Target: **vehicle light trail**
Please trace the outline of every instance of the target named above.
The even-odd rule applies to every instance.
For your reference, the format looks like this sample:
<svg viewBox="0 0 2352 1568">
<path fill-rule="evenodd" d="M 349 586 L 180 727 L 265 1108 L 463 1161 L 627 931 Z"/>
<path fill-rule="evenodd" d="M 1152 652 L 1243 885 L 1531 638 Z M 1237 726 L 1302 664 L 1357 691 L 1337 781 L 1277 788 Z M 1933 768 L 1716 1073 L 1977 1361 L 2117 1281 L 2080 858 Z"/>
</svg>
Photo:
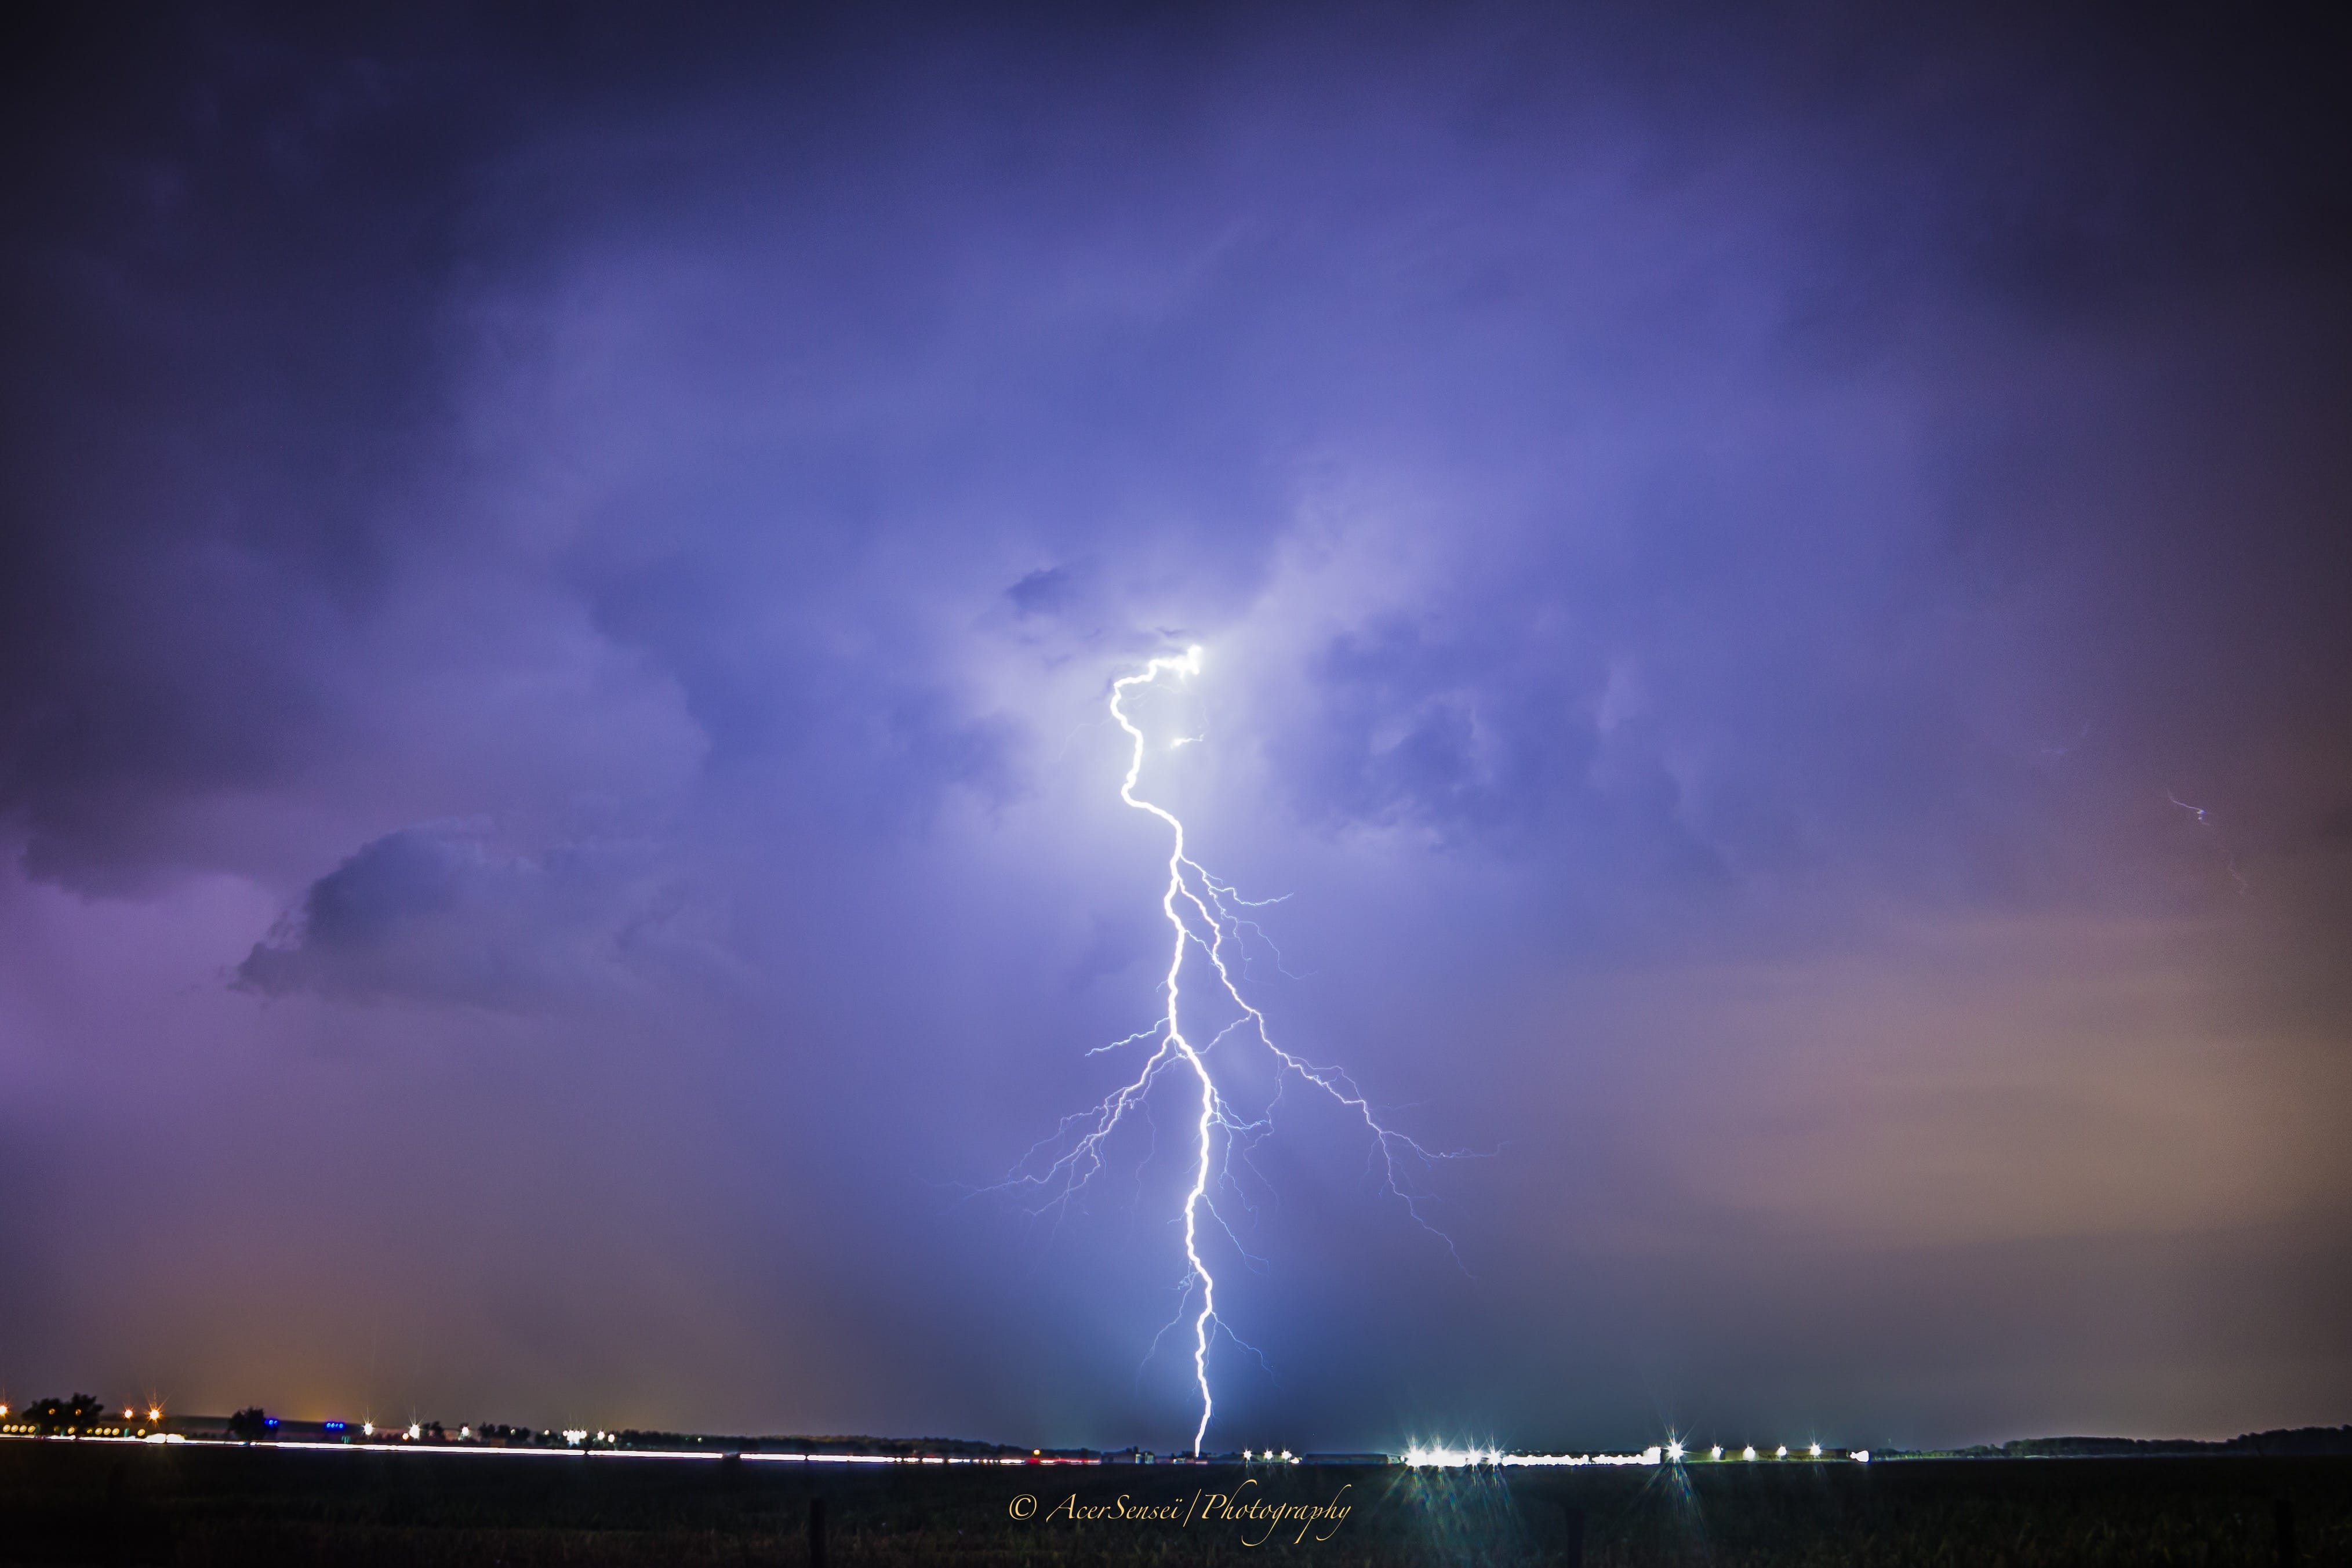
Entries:
<svg viewBox="0 0 2352 1568">
<path fill-rule="evenodd" d="M 1180 656 L 1161 656 L 1112 683 L 1108 711 L 1132 745 L 1118 794 L 1122 803 L 1163 823 L 1171 836 L 1166 881 L 1158 902 L 1170 931 L 1170 957 L 1163 979 L 1164 1012 L 1155 1024 L 1102 1051 L 1153 1040 L 1153 1050 L 1137 1076 L 1087 1112 L 1066 1119 L 1054 1136 L 1036 1145 L 1000 1187 L 1045 1187 L 1055 1195 L 1044 1207 L 1060 1209 L 1103 1167 L 1104 1144 L 1129 1113 L 1140 1108 L 1163 1071 L 1179 1067 L 1199 1092 L 1191 1183 L 1181 1207 L 1185 1271 L 1173 1328 L 1181 1323 L 1197 1288 L 1199 1307 L 1192 1318 L 1192 1364 L 1201 1404 L 1192 1450 L 1199 1456 L 1215 1408 L 1208 1369 L 1213 1339 L 1219 1330 L 1244 1344 L 1217 1313 L 1215 1277 L 1202 1251 L 1203 1214 L 1239 1243 L 1216 1210 L 1212 1182 L 1230 1178 L 1232 1155 L 1270 1131 L 1273 1105 L 1250 1119 L 1236 1114 L 1211 1071 L 1207 1054 L 1236 1033 L 1246 1033 L 1271 1053 L 1277 1069 L 1277 1089 L 1292 1074 L 1328 1094 L 1363 1123 L 1381 1163 L 1383 1192 L 1398 1199 L 1416 1222 L 1453 1246 L 1421 1213 L 1424 1198 L 1411 1178 L 1413 1169 L 1437 1160 L 1464 1157 L 1464 1152 L 1435 1153 L 1381 1124 L 1366 1097 L 1342 1071 L 1311 1064 L 1275 1043 L 1264 1015 L 1243 993 L 1226 953 L 1227 937 L 1253 925 L 1235 911 L 1260 906 L 1213 875 L 1189 854 L 1184 824 L 1172 811 L 1138 793 L 1148 753 L 1148 738 L 1126 707 L 1129 695 L 1171 677 L 1179 680 L 1200 672 L 1202 650 L 1194 646 Z M 1217 988 L 1239 1013 L 1201 1045 L 1185 1033 L 1182 984 L 1189 950 L 1203 954 Z M 1022 1174 L 1041 1151 L 1058 1145 L 1076 1129 L 1076 1140 L 1038 1176 Z"/>
</svg>

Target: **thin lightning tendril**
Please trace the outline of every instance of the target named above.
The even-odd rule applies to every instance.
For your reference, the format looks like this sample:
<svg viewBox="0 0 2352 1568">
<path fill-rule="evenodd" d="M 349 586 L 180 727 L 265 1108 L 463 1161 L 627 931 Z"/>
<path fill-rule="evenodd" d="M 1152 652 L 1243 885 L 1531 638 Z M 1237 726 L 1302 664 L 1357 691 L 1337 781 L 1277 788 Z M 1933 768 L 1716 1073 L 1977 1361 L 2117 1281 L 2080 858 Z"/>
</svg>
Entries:
<svg viewBox="0 0 2352 1568">
<path fill-rule="evenodd" d="M 1433 1152 L 1381 1124 L 1369 1100 L 1343 1071 L 1314 1065 L 1275 1044 L 1264 1014 L 1244 996 L 1226 952 L 1229 929 L 1237 946 L 1257 924 L 1236 913 L 1282 901 L 1245 899 L 1188 855 L 1184 825 L 1174 813 L 1138 794 L 1148 741 L 1124 706 L 1131 691 L 1199 672 L 1201 651 L 1193 647 L 1183 655 L 1150 659 L 1140 671 L 1113 681 L 1109 714 L 1132 742 L 1129 762 L 1118 791 L 1123 804 L 1158 819 L 1171 832 L 1168 876 L 1159 903 L 1172 936 L 1163 984 L 1165 1012 L 1153 1025 L 1087 1053 L 1098 1054 L 1150 1040 L 1154 1047 L 1136 1076 L 1088 1111 L 1064 1118 L 1055 1134 L 1034 1146 L 998 1188 L 1042 1188 L 1052 1194 L 1035 1212 L 1053 1211 L 1058 1223 L 1073 1199 L 1104 1166 L 1106 1142 L 1129 1113 L 1139 1112 L 1160 1072 L 1180 1063 L 1199 1087 L 1194 1162 L 1181 1212 L 1187 1272 L 1180 1282 L 1178 1313 L 1154 1338 L 1146 1361 L 1171 1332 L 1181 1326 L 1197 1285 L 1198 1309 L 1192 1318 L 1192 1365 L 1202 1405 L 1192 1448 L 1199 1456 L 1215 1407 L 1208 1373 L 1211 1346 L 1219 1333 L 1265 1363 L 1263 1354 L 1234 1333 L 1216 1311 L 1216 1280 L 1201 1250 L 1203 1216 L 1215 1223 L 1246 1262 L 1258 1267 L 1215 1205 L 1212 1183 L 1241 1189 L 1232 1167 L 1236 1155 L 1247 1166 L 1254 1145 L 1269 1133 L 1286 1077 L 1279 1077 L 1273 1103 L 1255 1119 L 1239 1116 L 1219 1090 L 1206 1057 L 1244 1030 L 1272 1054 L 1280 1070 L 1325 1092 L 1360 1120 L 1371 1137 L 1367 1167 L 1380 1170 L 1382 1186 L 1422 1228 L 1454 1247 L 1422 1211 L 1427 1199 L 1412 1179 L 1414 1168 L 1466 1155 L 1466 1151 Z M 1181 980 L 1190 950 L 1203 954 L 1223 993 L 1241 1014 L 1199 1047 L 1183 1032 Z M 1076 1133 L 1077 1136 L 1040 1172 L 1028 1172 L 1037 1155 L 1061 1147 Z"/>
<path fill-rule="evenodd" d="M 2210 810 L 2181 800 L 2168 787 L 2165 791 L 2169 803 L 2189 813 L 2198 825 L 2210 831 L 2216 831 L 2216 825 L 2211 819 Z M 2225 852 L 2223 856 L 2226 868 L 2242 897 L 2250 892 L 2250 884 L 2238 867 L 2235 853 Z"/>
</svg>

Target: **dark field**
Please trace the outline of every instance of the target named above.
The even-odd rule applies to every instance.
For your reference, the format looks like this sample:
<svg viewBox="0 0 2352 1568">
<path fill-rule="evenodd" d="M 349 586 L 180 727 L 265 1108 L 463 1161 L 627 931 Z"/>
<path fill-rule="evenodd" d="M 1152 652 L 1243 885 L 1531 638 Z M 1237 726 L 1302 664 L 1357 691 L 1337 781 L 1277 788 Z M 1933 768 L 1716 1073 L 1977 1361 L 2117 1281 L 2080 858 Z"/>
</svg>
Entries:
<svg viewBox="0 0 2352 1568">
<path fill-rule="evenodd" d="M 0 1443 L 0 1563 L 807 1564 L 811 1499 L 825 1500 L 829 1564 L 1222 1563 L 1264 1558 L 1333 1564 L 1567 1563 L 1580 1543 L 1584 1564 L 2279 1564 L 2280 1503 L 2286 1503 L 2299 1563 L 2352 1563 L 2352 1458 L 2081 1459 L 1696 1467 L 1689 1470 L 1453 1472 L 1296 1468 L 1276 1474 L 1209 1467 L 856 1470 L 794 1465 L 404 1454 L 331 1454 L 192 1445 L 173 1449 L 14 1441 Z M 1193 1494 L 1352 1507 L 1345 1520 L 1300 1527 L 1257 1518 L 1203 1519 Z M 1192 1510 L 1193 1520 L 1074 1522 L 1047 1516 L 1074 1494 L 1081 1507 L 1111 1503 L 1124 1491 L 1133 1501 Z M 1024 1493 L 1037 1499 L 1036 1518 L 1016 1522 L 1008 1511 Z"/>
</svg>

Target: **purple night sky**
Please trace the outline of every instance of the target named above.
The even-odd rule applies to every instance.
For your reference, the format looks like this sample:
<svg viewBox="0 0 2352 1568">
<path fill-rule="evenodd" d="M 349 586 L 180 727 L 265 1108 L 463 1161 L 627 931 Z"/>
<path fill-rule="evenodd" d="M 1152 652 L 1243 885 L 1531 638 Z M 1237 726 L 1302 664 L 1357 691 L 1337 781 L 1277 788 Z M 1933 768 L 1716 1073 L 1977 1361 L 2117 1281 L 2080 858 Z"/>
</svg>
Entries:
<svg viewBox="0 0 2352 1568">
<path fill-rule="evenodd" d="M 1755 1440 L 1916 1445 L 2071 1431 L 2201 1436 L 2352 1417 L 2352 57 L 2341 30 L 2011 6 L 1906 24 L 1867 6 L 786 8 L 53 6 L 12 16 L 0 97 L 0 1400 L 84 1389 L 200 1410 L 1179 1446 L 1194 1419 L 1175 1312 L 1184 1114 L 1175 1097 L 1058 1224 L 982 1188 L 1135 1063 L 1086 1053 L 1155 1018 L 1165 837 L 1121 803 L 1109 682 L 1197 643 L 1202 674 L 1136 706 L 1158 727 L 1146 792 L 1183 811 L 1198 857 L 1269 907 L 1254 993 L 1292 1051 L 1348 1068 L 1394 1124 L 1429 1145 L 1484 1152 L 1428 1175 L 1432 1239 L 1367 1176 L 1364 1139 L 1294 1090 L 1224 1213 L 1219 1301 L 1265 1360 L 1221 1345 L 1211 1447 L 1638 1446 L 1673 1425 Z"/>
</svg>

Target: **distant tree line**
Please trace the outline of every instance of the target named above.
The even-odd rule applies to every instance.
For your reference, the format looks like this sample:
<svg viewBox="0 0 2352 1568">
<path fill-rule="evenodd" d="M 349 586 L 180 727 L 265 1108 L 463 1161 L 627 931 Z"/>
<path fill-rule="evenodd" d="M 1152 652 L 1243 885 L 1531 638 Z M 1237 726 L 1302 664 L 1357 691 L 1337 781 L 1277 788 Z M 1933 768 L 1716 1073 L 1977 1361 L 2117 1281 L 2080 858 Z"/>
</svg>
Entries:
<svg viewBox="0 0 2352 1568">
<path fill-rule="evenodd" d="M 21 1413 L 20 1418 L 32 1424 L 39 1435 L 47 1436 L 79 1431 L 103 1422 L 107 1416 L 106 1407 L 93 1396 L 77 1392 L 66 1399 L 49 1398 L 39 1400 Z"/>
<path fill-rule="evenodd" d="M 2237 1455 L 2269 1457 L 2311 1457 L 2352 1455 L 2352 1426 L 2269 1430 L 2218 1441 L 2185 1439 L 2139 1439 L 2080 1436 L 2019 1439 L 1998 1445 L 1978 1445 L 1949 1450 L 1885 1450 L 1887 1458 L 2099 1458 Z"/>
</svg>

